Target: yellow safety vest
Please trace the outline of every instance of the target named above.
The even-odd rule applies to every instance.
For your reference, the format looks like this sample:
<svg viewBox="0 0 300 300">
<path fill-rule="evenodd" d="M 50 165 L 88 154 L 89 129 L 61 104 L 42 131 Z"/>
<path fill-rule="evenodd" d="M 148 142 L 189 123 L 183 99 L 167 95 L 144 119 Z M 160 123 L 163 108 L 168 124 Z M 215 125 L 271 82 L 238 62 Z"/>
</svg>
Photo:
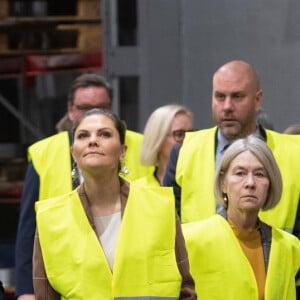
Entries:
<svg viewBox="0 0 300 300">
<path fill-rule="evenodd" d="M 213 193 L 213 187 L 215 172 L 215 141 L 216 127 L 187 134 L 179 154 L 176 170 L 176 180 L 181 188 L 181 218 L 182 222 L 189 222 L 204 219 L 216 213 L 216 202 Z M 300 149 L 300 137 L 296 136 L 280 134 L 273 131 L 266 130 L 267 138 L 267 142 L 272 151 L 281 171 L 283 182 L 283 191 L 281 199 L 278 205 L 274 209 L 259 213 L 261 220 L 275 227 L 279 227 L 288 231 L 292 232 L 295 222 L 300 193 L 300 161 L 299 157 Z"/>
<path fill-rule="evenodd" d="M 213 193 L 213 186 L 215 171 L 215 137 L 214 137 L 216 129 L 213 129 L 209 129 L 187 133 L 184 141 L 180 150 L 176 168 L 176 181 L 181 188 L 181 219 L 182 223 L 204 219 L 216 213 L 216 204 Z"/>
<path fill-rule="evenodd" d="M 155 172 L 151 170 L 151 172 L 149 172 L 147 176 L 142 177 L 134 181 L 134 183 L 141 184 L 139 185 L 145 186 L 147 185 L 159 187 L 160 185 L 159 181 L 158 181 L 153 172 Z"/>
<path fill-rule="evenodd" d="M 174 207 L 174 196 L 171 188 L 157 187 L 143 187 L 131 183 L 129 196 L 124 213 L 118 238 L 114 261 L 113 274 L 111 271 L 100 243 L 88 220 L 76 190 L 66 195 L 42 201 L 36 202 L 37 226 L 47 276 L 52 287 L 61 295 L 61 299 L 102 299 L 151 299 L 178 299 L 180 292 L 182 278 L 177 266 L 175 250 L 176 225 Z"/>
<path fill-rule="evenodd" d="M 72 190 L 71 165 L 71 160 L 69 134 L 67 131 L 62 132 L 37 142 L 28 148 L 28 159 L 32 161 L 34 167 L 39 176 L 40 183 L 39 192 L 39 199 L 45 199 L 65 194 Z M 151 168 L 143 166 L 139 163 L 139 156 L 142 140 L 142 134 L 127 130 L 125 142 L 127 146 L 127 151 L 125 159 L 125 164 L 128 170 L 128 174 L 122 174 L 122 177 L 129 181 L 145 176 Z"/>
<path fill-rule="evenodd" d="M 39 177 L 39 200 L 58 196 L 62 194 L 65 194 L 72 190 L 71 165 L 71 154 L 70 149 L 69 134 L 66 130 L 62 132 L 54 135 L 37 142 L 28 148 L 28 160 L 31 160 L 34 167 Z"/>
<path fill-rule="evenodd" d="M 140 133 L 128 130 L 126 130 L 125 143 L 127 146 L 127 150 L 126 155 L 124 160 L 124 164 L 129 172 L 126 174 L 120 173 L 120 176 L 124 178 L 125 180 L 130 182 L 134 180 L 142 177 L 147 175 L 149 171 L 153 170 L 153 166 L 144 166 L 140 164 L 139 160 L 142 143 L 143 137 L 144 136 Z"/>
<path fill-rule="evenodd" d="M 198 299 L 221 300 L 252 300 L 258 298 L 258 290 L 254 273 L 250 264 L 233 232 L 228 223 L 224 218 L 218 215 L 214 215 L 206 220 L 188 223 L 182 225 L 190 262 L 190 269 L 195 282 Z M 265 300 L 291 300 L 296 299 L 296 294 L 295 277 L 300 267 L 300 241 L 294 236 L 281 230 L 272 228 L 272 238 L 266 282 L 265 289 Z"/>
<path fill-rule="evenodd" d="M 260 218 L 265 222 L 275 227 L 278 227 L 292 233 L 296 219 L 297 209 L 299 204 L 300 192 L 300 136 L 292 135 L 287 135 L 268 130 L 266 130 L 268 145 L 271 149 L 281 172 L 283 184 L 283 192 L 279 204 L 274 208 L 264 212 L 260 212 Z"/>
</svg>

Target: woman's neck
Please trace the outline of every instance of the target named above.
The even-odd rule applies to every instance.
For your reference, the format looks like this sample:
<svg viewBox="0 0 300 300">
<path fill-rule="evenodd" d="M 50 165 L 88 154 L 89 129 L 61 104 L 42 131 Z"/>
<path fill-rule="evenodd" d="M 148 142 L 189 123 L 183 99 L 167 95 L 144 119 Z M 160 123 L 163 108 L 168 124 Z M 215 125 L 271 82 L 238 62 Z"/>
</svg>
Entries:
<svg viewBox="0 0 300 300">
<path fill-rule="evenodd" d="M 249 231 L 256 230 L 258 226 L 258 217 L 257 213 L 251 213 L 239 212 L 238 214 L 232 213 L 229 209 L 227 212 L 227 216 L 230 221 L 236 226 L 242 229 L 248 230 Z"/>
<path fill-rule="evenodd" d="M 165 174 L 165 168 L 160 167 L 162 166 L 157 166 L 155 173 L 155 175 L 161 186 L 163 185 L 163 181 Z"/>
<path fill-rule="evenodd" d="M 115 178 L 108 181 L 107 180 L 103 181 L 93 180 L 86 178 L 83 184 L 83 188 L 87 198 L 89 206 L 91 210 L 93 216 L 101 216 L 110 215 L 121 210 L 120 191 L 120 181 L 118 177 Z"/>
</svg>

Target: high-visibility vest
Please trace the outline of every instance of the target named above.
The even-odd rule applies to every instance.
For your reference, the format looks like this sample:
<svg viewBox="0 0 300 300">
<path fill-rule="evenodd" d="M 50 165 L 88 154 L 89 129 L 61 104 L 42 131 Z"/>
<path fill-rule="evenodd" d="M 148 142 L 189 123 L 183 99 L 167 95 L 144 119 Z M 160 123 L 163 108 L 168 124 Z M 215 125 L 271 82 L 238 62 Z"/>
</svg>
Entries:
<svg viewBox="0 0 300 300">
<path fill-rule="evenodd" d="M 142 177 L 134 181 L 134 182 L 143 186 L 154 186 L 159 187 L 160 185 L 160 183 L 155 176 L 153 172 L 154 171 L 152 171 L 148 173 L 148 175 Z"/>
<path fill-rule="evenodd" d="M 213 190 L 215 171 L 215 141 L 216 127 L 195 132 L 188 133 L 181 148 L 176 168 L 176 180 L 181 188 L 181 219 L 183 223 L 204 219 L 216 213 L 216 201 L 214 197 Z M 267 139 L 267 143 L 272 151 L 281 172 L 283 183 L 283 191 L 281 199 L 278 205 L 274 208 L 265 212 L 261 211 L 259 215 L 261 220 L 275 227 L 281 228 L 291 233 L 295 224 L 297 209 L 299 204 L 300 192 L 300 161 L 299 157 L 300 149 L 300 136 L 291 135 L 287 135 L 268 130 L 266 130 Z"/>
<path fill-rule="evenodd" d="M 127 173 L 120 173 L 120 176 L 124 178 L 127 181 L 131 182 L 136 179 L 140 178 L 147 175 L 149 171 L 153 171 L 155 167 L 149 166 L 142 166 L 139 160 L 142 143 L 143 138 L 143 134 L 129 130 L 126 130 L 125 143 L 127 147 L 126 155 L 123 163 L 126 168 Z"/>
<path fill-rule="evenodd" d="M 182 225 L 184 235 L 189 256 L 190 268 L 191 273 L 195 281 L 196 291 L 199 299 L 222 300 L 252 300 L 258 298 L 258 290 L 255 276 L 252 268 L 229 224 L 224 218 L 218 215 L 214 215 L 206 220 L 188 223 Z M 272 228 L 272 239 L 267 272 L 265 288 L 265 300 L 291 300 L 296 299 L 295 277 L 300 267 L 300 241 L 294 236 L 282 230 Z"/>
<path fill-rule="evenodd" d="M 28 160 L 31 161 L 39 177 L 39 200 L 57 196 L 68 193 L 72 190 L 71 165 L 71 156 L 69 136 L 68 131 L 64 131 L 37 142 L 30 146 L 28 150 Z"/>
<path fill-rule="evenodd" d="M 177 266 L 175 248 L 176 227 L 173 192 L 171 188 L 159 187 L 143 187 L 139 185 L 131 184 L 129 196 L 122 220 L 114 258 L 113 272 L 112 273 L 97 236 L 91 226 L 88 220 L 76 190 L 66 195 L 42 201 L 36 202 L 37 226 L 47 277 L 52 287 L 61 295 L 61 299 L 104 299 L 151 299 L 179 299 L 182 278 Z"/>
</svg>

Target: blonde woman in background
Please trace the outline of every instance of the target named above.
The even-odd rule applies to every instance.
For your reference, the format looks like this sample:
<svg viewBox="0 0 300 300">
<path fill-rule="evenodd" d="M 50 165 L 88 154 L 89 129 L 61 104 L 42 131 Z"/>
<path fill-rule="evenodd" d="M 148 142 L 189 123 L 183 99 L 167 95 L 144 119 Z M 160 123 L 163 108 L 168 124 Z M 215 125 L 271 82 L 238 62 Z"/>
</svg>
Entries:
<svg viewBox="0 0 300 300">
<path fill-rule="evenodd" d="M 147 176 L 140 179 L 139 182 L 146 184 L 162 185 L 163 180 L 165 173 L 171 150 L 173 147 L 182 143 L 185 136 L 186 131 L 191 131 L 193 128 L 193 116 L 192 112 L 183 106 L 175 104 L 160 106 L 152 112 L 147 121 L 144 130 L 144 135 L 140 155 L 141 164 L 145 166 L 153 166 L 154 170 Z"/>
</svg>

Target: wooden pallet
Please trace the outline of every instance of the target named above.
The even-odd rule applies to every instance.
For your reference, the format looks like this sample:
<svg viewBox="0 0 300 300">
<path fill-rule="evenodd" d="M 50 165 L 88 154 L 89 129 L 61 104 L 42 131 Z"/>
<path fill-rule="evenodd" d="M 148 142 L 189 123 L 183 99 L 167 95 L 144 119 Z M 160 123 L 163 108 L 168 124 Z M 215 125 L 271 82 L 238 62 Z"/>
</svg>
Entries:
<svg viewBox="0 0 300 300">
<path fill-rule="evenodd" d="M 97 17 L 101 17 L 101 1 L 99 0 L 77 0 L 77 13 L 78 17 L 91 17 L 89 18 Z"/>
</svg>

